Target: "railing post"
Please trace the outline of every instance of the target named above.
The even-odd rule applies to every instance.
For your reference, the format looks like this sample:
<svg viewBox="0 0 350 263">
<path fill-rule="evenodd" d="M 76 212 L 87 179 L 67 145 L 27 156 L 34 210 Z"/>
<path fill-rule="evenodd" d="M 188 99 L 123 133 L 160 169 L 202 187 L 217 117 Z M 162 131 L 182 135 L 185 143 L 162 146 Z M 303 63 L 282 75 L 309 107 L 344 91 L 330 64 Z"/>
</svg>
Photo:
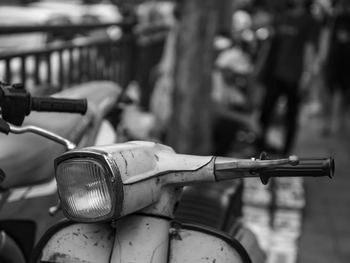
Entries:
<svg viewBox="0 0 350 263">
<path fill-rule="evenodd" d="M 5 78 L 7 83 L 11 83 L 12 79 L 11 63 L 11 59 L 9 58 L 5 60 L 5 69 L 6 67 L 5 74 Z"/>
<path fill-rule="evenodd" d="M 40 55 L 38 54 L 34 56 L 34 83 L 35 85 L 39 85 L 40 83 L 39 71 L 40 65 Z"/>
<path fill-rule="evenodd" d="M 20 59 L 21 63 L 20 61 L 21 65 L 21 82 L 24 83 L 26 82 L 26 74 L 27 76 L 26 71 L 26 56 L 22 56 Z"/>
<path fill-rule="evenodd" d="M 62 90 L 64 86 L 64 73 L 63 56 L 62 58 L 63 54 L 63 52 L 61 49 L 58 53 L 59 64 L 58 75 L 58 86 L 59 90 Z"/>
<path fill-rule="evenodd" d="M 69 63 L 68 70 L 68 74 L 67 79 L 68 77 L 68 83 L 70 84 L 74 83 L 75 79 L 75 75 L 74 58 L 74 50 L 73 48 L 69 48 L 68 52 L 69 56 Z"/>
<path fill-rule="evenodd" d="M 123 51 L 122 53 L 123 57 L 124 63 L 122 71 L 122 75 L 124 78 L 121 84 L 125 88 L 130 82 L 136 78 L 137 66 L 138 62 L 137 61 L 138 56 L 137 55 L 137 37 L 135 31 L 137 24 L 136 18 L 132 17 L 128 17 L 130 18 L 127 18 L 128 23 L 123 29 L 124 38 L 125 42 L 122 43 Z"/>
<path fill-rule="evenodd" d="M 46 81 L 48 85 L 51 85 L 52 81 L 52 77 L 51 62 L 51 53 L 47 52 L 45 55 L 46 64 L 47 68 L 47 76 Z"/>
</svg>

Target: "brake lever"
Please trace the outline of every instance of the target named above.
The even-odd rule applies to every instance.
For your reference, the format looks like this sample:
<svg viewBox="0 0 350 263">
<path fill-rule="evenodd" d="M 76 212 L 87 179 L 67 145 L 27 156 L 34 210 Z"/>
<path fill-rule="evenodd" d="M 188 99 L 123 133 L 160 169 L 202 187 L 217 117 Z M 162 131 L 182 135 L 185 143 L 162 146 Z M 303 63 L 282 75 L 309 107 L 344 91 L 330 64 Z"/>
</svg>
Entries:
<svg viewBox="0 0 350 263">
<path fill-rule="evenodd" d="M 14 126 L 8 123 L 0 117 L 0 133 L 6 134 L 7 135 L 10 133 L 16 134 L 31 133 L 44 137 L 50 140 L 60 144 L 66 147 L 67 150 L 72 150 L 76 148 L 76 145 L 72 142 L 67 139 L 47 130 L 43 129 L 39 127 L 28 125 L 30 126 L 18 127 Z"/>
</svg>

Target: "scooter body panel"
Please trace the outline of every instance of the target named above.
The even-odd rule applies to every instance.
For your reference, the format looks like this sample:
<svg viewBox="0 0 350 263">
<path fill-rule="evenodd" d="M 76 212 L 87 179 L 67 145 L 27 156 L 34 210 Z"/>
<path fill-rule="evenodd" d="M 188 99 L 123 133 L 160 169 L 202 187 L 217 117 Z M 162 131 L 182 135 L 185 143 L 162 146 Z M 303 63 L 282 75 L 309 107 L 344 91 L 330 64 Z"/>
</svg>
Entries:
<svg viewBox="0 0 350 263">
<path fill-rule="evenodd" d="M 244 262 L 242 258 L 235 248 L 226 241 L 214 235 L 196 230 L 190 229 L 177 229 L 173 235 L 170 244 L 169 263 L 201 263 L 205 262 L 226 263 L 239 263 Z"/>
<path fill-rule="evenodd" d="M 132 215 L 116 221 L 116 234 L 111 261 L 109 261 L 114 263 L 135 262 L 145 262 L 162 263 L 167 262 L 169 241 L 169 234 L 170 221 L 162 218 L 138 215 Z"/>
<path fill-rule="evenodd" d="M 70 225 L 58 231 L 52 235 L 42 249 L 42 256 L 40 262 L 52 262 L 56 263 L 71 262 L 97 262 L 101 263 L 110 262 L 116 263 L 127 262 L 145 262 L 162 263 L 167 262 L 169 239 L 169 234 L 170 221 L 163 218 L 152 217 L 139 215 L 132 215 L 121 219 L 113 223 L 113 228 L 110 223 L 92 224 L 82 224 L 78 223 Z"/>
<path fill-rule="evenodd" d="M 113 228 L 110 223 L 98 224 L 83 224 L 77 223 L 64 228 L 53 234 L 47 243 L 37 249 L 43 253 L 40 262 L 60 263 L 63 262 L 98 262 L 103 263 L 108 262 L 112 263 L 133 262 L 174 263 L 194 262 L 239 263 L 243 262 L 247 263 L 251 262 L 248 255 L 242 245 L 222 233 L 196 226 L 188 227 L 173 227 L 172 221 L 166 218 L 151 216 L 134 214 L 120 219 L 113 223 Z"/>
<path fill-rule="evenodd" d="M 105 263 L 110 262 L 110 258 L 114 243 L 115 230 L 107 224 L 81 224 L 77 223 L 66 227 L 60 230 L 53 235 L 47 243 L 43 252 L 41 262 L 52 262 L 61 263 L 72 262 L 76 263 L 85 262 L 94 262 Z"/>
</svg>

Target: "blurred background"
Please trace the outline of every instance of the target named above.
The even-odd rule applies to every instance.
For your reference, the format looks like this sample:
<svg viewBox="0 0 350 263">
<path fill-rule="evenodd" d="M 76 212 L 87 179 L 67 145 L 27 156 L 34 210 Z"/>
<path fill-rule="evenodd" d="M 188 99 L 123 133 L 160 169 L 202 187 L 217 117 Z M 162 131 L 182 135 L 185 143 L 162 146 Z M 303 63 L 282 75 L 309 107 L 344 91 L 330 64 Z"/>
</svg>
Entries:
<svg viewBox="0 0 350 263">
<path fill-rule="evenodd" d="M 118 135 L 118 142 L 134 139 L 152 140 L 168 144 L 181 153 L 228 155 L 239 157 L 258 157 L 261 151 L 267 151 L 273 158 L 295 154 L 306 157 L 334 157 L 336 161 L 336 178 L 332 181 L 324 179 L 305 179 L 275 180 L 265 187 L 257 180 L 245 180 L 243 193 L 239 197 L 242 202 L 242 220 L 253 231 L 266 254 L 266 262 L 347 262 L 350 257 L 350 197 L 348 193 L 350 181 L 346 171 L 350 166 L 349 114 L 350 58 L 350 5 L 347 0 L 175 0 L 171 1 L 145 0 L 37 0 L 1 0 L 0 5 L 0 80 L 10 83 L 23 82 L 27 90 L 36 95 L 47 95 L 93 80 L 110 80 L 120 84 L 133 102 L 124 112 Z"/>
</svg>

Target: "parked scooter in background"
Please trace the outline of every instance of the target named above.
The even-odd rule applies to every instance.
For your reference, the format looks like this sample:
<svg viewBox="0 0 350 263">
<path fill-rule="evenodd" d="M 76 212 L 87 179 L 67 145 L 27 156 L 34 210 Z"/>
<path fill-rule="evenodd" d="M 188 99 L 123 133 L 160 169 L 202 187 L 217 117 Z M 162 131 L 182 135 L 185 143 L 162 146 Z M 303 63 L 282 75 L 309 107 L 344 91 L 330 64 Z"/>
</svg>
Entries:
<svg viewBox="0 0 350 263">
<path fill-rule="evenodd" d="M 300 159 L 294 155 L 286 159 L 268 160 L 264 154 L 261 159 L 240 159 L 224 157 L 187 155 L 177 154 L 168 146 L 144 141 L 129 142 L 105 146 L 76 149 L 65 153 L 55 160 L 55 173 L 61 205 L 64 213 L 71 221 L 64 221 L 59 223 L 45 234 L 34 251 L 32 262 L 104 262 L 252 262 L 247 249 L 233 237 L 216 229 L 195 224 L 189 224 L 172 220 L 184 185 L 204 183 L 212 183 L 249 177 L 260 177 L 265 185 L 271 177 L 308 176 L 334 176 L 334 162 L 333 158 L 319 159 Z"/>
<path fill-rule="evenodd" d="M 85 146 L 115 142 L 115 134 L 105 120 L 106 116 L 115 108 L 115 104 L 121 91 L 118 85 L 108 82 L 91 82 L 56 94 L 52 97 L 44 98 L 33 97 L 24 89 L 23 85 L 17 84 L 12 85 L 1 83 L 0 88 L 0 103 L 2 116 L 1 125 L 1 133 L 41 133 L 41 129 L 34 127 L 39 126 L 70 140 L 72 142 L 63 146 L 33 134 L 0 136 L 1 149 L 0 154 L 1 181 L 0 200 L 0 262 L 20 263 L 27 261 L 32 250 L 37 241 L 48 228 L 64 216 L 55 207 L 58 200 L 57 189 L 52 162 L 56 157 L 67 150 L 71 150 L 77 143 L 80 147 Z M 20 126 L 23 122 L 26 126 L 22 128 L 15 127 L 9 128 L 5 121 Z M 32 113 L 24 120 L 31 111 L 54 111 L 60 113 Z M 76 112 L 84 115 L 62 113 L 65 112 L 72 113 Z M 55 138 L 47 133 L 50 138 Z"/>
</svg>

